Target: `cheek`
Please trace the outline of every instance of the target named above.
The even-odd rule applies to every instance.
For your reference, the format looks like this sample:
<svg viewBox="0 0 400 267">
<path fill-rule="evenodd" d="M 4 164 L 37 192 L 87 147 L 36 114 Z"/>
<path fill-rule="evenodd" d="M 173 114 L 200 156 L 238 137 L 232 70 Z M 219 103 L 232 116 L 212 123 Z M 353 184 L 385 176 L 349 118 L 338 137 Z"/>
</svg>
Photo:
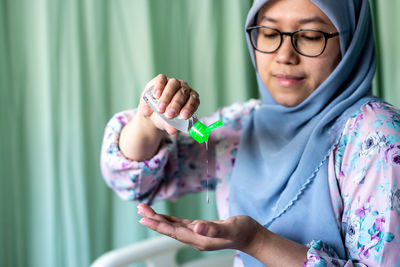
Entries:
<svg viewBox="0 0 400 267">
<path fill-rule="evenodd" d="M 315 87 L 317 87 L 327 79 L 334 70 L 340 61 L 340 57 L 330 57 L 326 58 L 322 58 L 317 62 L 315 62 L 308 64 L 309 68 L 309 74 L 311 78 L 311 82 L 313 83 Z"/>
<path fill-rule="evenodd" d="M 330 75 L 331 71 L 331 66 L 327 66 L 326 64 L 314 64 L 310 70 L 312 72 L 310 73 L 311 81 L 317 86 L 318 86 Z"/>
<path fill-rule="evenodd" d="M 271 55 L 267 54 L 263 54 L 258 52 L 255 53 L 256 64 L 257 70 L 262 80 L 263 80 L 265 83 L 268 76 L 267 74 L 270 73 L 272 59 Z"/>
<path fill-rule="evenodd" d="M 257 51 L 255 54 L 256 67 L 259 72 L 261 72 L 262 68 L 263 68 L 263 64 L 264 62 L 262 58 Z"/>
</svg>

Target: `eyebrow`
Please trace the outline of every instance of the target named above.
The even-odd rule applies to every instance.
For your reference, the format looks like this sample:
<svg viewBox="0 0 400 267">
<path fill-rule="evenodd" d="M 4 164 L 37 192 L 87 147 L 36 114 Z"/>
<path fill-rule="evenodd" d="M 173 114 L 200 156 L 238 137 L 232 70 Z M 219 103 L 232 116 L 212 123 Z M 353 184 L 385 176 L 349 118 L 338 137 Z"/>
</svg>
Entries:
<svg viewBox="0 0 400 267">
<path fill-rule="evenodd" d="M 317 16 L 315 16 L 313 17 L 307 18 L 299 20 L 298 23 L 298 24 L 302 25 L 310 23 L 320 23 L 325 25 L 329 25 L 328 23 L 321 18 Z M 279 21 L 273 18 L 268 17 L 264 15 L 261 17 L 261 21 L 265 21 L 274 23 L 278 23 Z"/>
</svg>

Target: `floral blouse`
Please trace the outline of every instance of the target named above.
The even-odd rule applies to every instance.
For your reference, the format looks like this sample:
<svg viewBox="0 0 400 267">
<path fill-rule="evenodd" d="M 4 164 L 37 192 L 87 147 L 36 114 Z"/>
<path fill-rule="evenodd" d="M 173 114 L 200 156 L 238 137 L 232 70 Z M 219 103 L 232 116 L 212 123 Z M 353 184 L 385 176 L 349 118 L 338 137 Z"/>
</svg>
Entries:
<svg viewBox="0 0 400 267">
<path fill-rule="evenodd" d="M 305 266 L 400 266 L 400 111 L 386 103 L 371 103 L 365 105 L 348 119 L 339 142 L 329 158 L 328 177 L 332 204 L 346 249 L 347 259 L 340 259 L 332 248 L 322 240 L 310 240 Z M 257 99 L 242 103 L 238 103 L 222 109 L 202 121 L 207 125 L 221 119 L 225 125 L 211 132 L 207 151 L 204 144 L 199 144 L 185 133 L 179 133 L 165 140 L 157 154 L 147 161 L 140 162 L 132 161 L 124 157 L 118 147 L 118 140 L 121 129 L 136 114 L 133 110 L 117 113 L 106 126 L 101 155 L 101 167 L 105 181 L 122 199 L 144 201 L 150 203 L 164 199 L 175 200 L 188 193 L 197 192 L 210 188 L 216 190 L 216 194 L 219 217 L 223 219 L 228 217 L 229 184 L 239 144 L 242 127 L 253 110 L 261 103 Z M 238 253 L 235 258 L 234 266 L 243 266 Z"/>
</svg>

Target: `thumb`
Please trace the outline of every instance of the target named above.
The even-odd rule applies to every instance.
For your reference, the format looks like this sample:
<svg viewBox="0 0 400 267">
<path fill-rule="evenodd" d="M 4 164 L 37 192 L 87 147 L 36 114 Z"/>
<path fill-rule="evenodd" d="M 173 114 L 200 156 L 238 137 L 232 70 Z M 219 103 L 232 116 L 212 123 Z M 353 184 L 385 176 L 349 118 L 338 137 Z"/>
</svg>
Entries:
<svg viewBox="0 0 400 267">
<path fill-rule="evenodd" d="M 194 232 L 200 235 L 216 238 L 225 237 L 229 235 L 229 231 L 228 226 L 222 223 L 217 223 L 209 221 L 198 221 L 195 225 L 193 229 Z"/>
<path fill-rule="evenodd" d="M 195 224 L 193 231 L 198 234 L 201 235 L 207 236 L 208 228 L 208 224 L 205 222 L 199 222 Z"/>
<path fill-rule="evenodd" d="M 153 111 L 151 107 L 146 103 L 145 102 L 144 100 L 141 100 L 145 103 L 140 103 L 139 110 L 144 117 L 150 117 L 153 113 Z"/>
</svg>

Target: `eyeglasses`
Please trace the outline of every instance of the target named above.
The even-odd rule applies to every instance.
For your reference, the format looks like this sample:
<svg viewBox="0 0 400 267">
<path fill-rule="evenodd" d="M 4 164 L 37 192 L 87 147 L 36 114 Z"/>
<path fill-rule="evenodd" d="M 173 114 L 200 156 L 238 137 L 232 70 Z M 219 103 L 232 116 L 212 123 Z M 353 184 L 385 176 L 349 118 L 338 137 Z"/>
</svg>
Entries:
<svg viewBox="0 0 400 267">
<path fill-rule="evenodd" d="M 266 26 L 253 26 L 247 28 L 251 43 L 255 50 L 264 53 L 274 53 L 281 47 L 284 35 L 290 36 L 292 45 L 295 51 L 303 56 L 312 57 L 320 56 L 324 51 L 326 47 L 328 39 L 332 38 L 339 35 L 339 33 L 328 33 L 313 29 L 300 29 L 293 32 L 282 32 L 274 28 Z"/>
</svg>

